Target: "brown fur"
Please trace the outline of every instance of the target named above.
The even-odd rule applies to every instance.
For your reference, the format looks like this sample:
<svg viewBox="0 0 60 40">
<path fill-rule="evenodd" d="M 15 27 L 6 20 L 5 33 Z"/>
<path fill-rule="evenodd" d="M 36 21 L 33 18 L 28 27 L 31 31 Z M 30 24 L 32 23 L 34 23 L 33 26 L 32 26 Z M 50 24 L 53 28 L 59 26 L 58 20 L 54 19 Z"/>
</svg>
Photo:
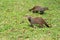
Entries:
<svg viewBox="0 0 60 40">
<path fill-rule="evenodd" d="M 47 7 L 35 6 L 32 8 L 28 10 L 34 12 L 32 13 L 36 13 L 40 12 L 40 14 L 43 14 L 45 10 L 49 10 L 48 9 Z"/>
<path fill-rule="evenodd" d="M 30 23 L 32 27 L 34 27 L 33 24 L 39 24 L 41 28 L 42 26 L 43 28 L 43 24 L 44 24 L 48 27 L 49 27 L 47 23 L 45 22 L 43 18 L 39 17 L 36 17 L 34 18 L 30 16 L 27 16 L 28 20 Z"/>
</svg>

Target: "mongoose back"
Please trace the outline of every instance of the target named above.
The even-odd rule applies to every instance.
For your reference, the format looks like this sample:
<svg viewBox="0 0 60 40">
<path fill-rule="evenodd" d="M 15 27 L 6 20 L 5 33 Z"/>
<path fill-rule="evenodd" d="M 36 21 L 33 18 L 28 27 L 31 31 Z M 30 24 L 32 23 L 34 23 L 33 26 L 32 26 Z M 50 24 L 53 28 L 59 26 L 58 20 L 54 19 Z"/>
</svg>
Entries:
<svg viewBox="0 0 60 40">
<path fill-rule="evenodd" d="M 27 16 L 28 20 L 30 23 L 32 27 L 34 27 L 33 24 L 39 24 L 40 28 L 41 26 L 42 28 L 44 23 L 48 28 L 50 26 L 45 22 L 43 18 L 39 17 L 36 17 L 34 18 L 30 16 Z"/>
<path fill-rule="evenodd" d="M 43 7 L 39 6 L 35 6 L 32 8 L 28 10 L 31 11 L 34 13 L 38 13 L 39 11 L 40 14 L 44 14 L 44 11 L 48 10 L 48 7 Z"/>
</svg>

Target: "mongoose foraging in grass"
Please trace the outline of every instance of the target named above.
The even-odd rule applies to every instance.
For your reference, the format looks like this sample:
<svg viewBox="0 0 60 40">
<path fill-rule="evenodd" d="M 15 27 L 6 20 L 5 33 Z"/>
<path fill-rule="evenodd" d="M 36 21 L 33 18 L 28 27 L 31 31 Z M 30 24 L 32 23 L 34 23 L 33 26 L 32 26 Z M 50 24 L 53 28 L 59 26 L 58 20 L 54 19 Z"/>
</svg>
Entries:
<svg viewBox="0 0 60 40">
<path fill-rule="evenodd" d="M 31 11 L 34 13 L 38 13 L 39 11 L 40 14 L 44 14 L 44 11 L 48 10 L 48 7 L 43 7 L 39 6 L 35 6 L 32 8 L 28 10 Z"/>
<path fill-rule="evenodd" d="M 25 16 L 27 17 L 29 22 L 30 22 L 31 26 L 34 27 L 33 24 L 39 24 L 40 28 L 41 26 L 42 28 L 44 23 L 48 28 L 50 26 L 45 22 L 43 18 L 39 17 L 36 17 L 34 18 L 30 16 Z"/>
</svg>

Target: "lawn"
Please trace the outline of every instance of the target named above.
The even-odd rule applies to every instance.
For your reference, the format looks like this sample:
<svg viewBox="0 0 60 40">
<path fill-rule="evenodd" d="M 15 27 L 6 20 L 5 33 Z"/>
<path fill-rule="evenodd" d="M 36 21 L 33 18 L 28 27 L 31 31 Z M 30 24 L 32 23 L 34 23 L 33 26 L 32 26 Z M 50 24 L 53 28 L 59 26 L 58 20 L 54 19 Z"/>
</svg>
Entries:
<svg viewBox="0 0 60 40">
<path fill-rule="evenodd" d="M 59 13 L 60 13 L 60 0 L 0 0 L 0 40 L 60 40 L 60 14 Z M 27 19 L 24 17 L 25 15 L 29 15 L 34 17 L 41 17 L 45 19 L 47 19 L 46 22 L 48 22 L 49 25 L 51 25 L 51 28 L 47 28 L 48 27 L 40 28 L 36 26 L 36 28 L 33 28 L 28 25 L 30 24 Z M 45 11 L 45 14 L 41 15 L 37 13 L 34 14 L 32 12 L 29 12 L 29 9 L 32 8 L 33 6 L 38 5 L 43 7 L 48 7 L 49 8 L 49 10 Z M 24 23 L 21 23 L 22 21 L 24 21 Z M 21 24 L 20 23 L 21 23 Z"/>
</svg>

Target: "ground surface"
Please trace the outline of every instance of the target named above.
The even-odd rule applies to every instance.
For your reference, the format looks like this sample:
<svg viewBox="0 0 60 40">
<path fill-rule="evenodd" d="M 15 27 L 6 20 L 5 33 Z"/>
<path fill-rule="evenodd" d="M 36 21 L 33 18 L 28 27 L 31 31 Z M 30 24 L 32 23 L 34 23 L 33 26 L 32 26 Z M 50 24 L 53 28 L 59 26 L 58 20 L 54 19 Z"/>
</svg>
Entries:
<svg viewBox="0 0 60 40">
<path fill-rule="evenodd" d="M 0 0 L 0 40 L 60 40 L 60 0 Z M 31 28 L 29 25 L 29 23 L 27 19 L 26 20 L 24 16 L 26 15 L 30 15 L 35 17 L 40 16 L 47 19 L 48 24 L 52 24 L 50 25 L 53 27 L 49 28 L 44 27 L 46 28 L 38 28 L 38 26 L 35 30 L 35 28 Z M 49 10 L 44 12 L 46 13 L 44 15 L 36 14 L 38 13 L 34 14 L 33 13 L 28 11 L 28 10 L 34 6 L 36 5 L 39 5 L 43 7 L 49 7 Z M 21 21 L 24 21 L 24 23 L 20 24 Z"/>
</svg>

